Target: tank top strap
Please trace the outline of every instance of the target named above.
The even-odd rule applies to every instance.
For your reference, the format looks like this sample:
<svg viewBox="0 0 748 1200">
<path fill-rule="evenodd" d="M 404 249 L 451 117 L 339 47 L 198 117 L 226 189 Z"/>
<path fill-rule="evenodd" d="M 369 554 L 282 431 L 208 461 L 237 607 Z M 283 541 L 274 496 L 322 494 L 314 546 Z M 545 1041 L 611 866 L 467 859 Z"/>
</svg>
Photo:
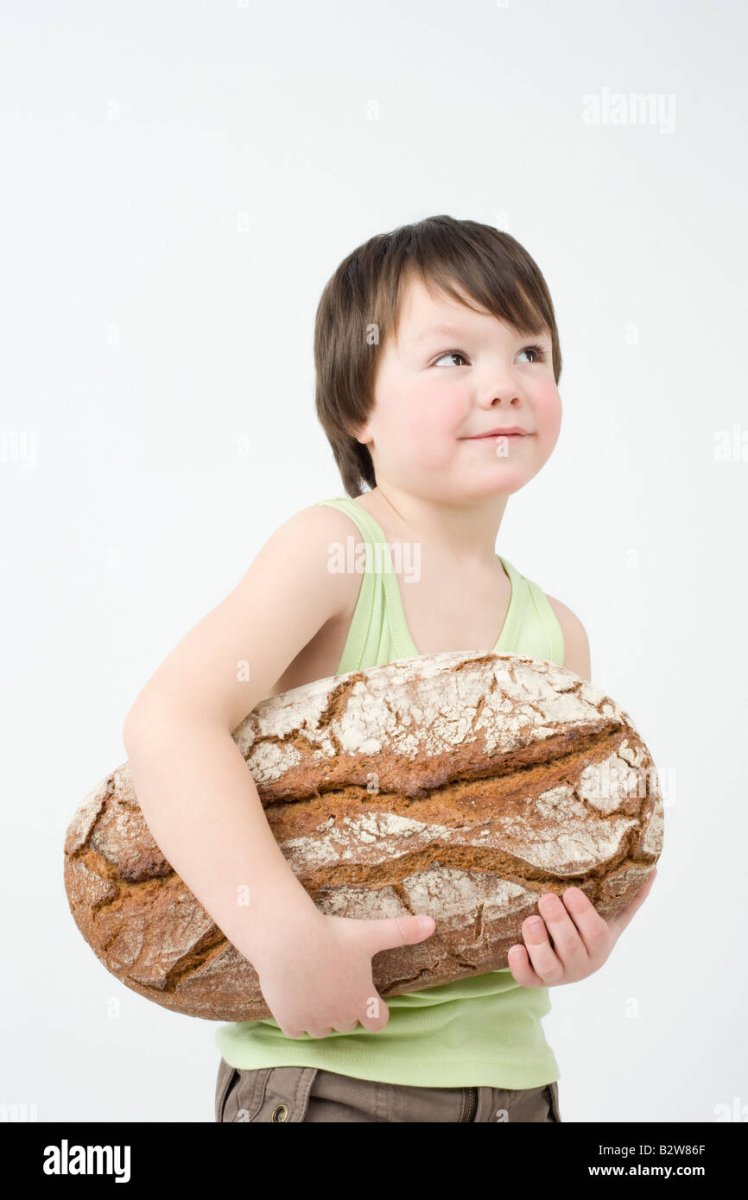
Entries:
<svg viewBox="0 0 748 1200">
<path fill-rule="evenodd" d="M 565 648 L 562 628 L 545 592 L 537 583 L 521 574 L 503 560 L 509 568 L 513 586 L 517 591 L 517 602 L 511 627 L 506 630 L 507 638 L 502 637 L 500 648 L 506 651 L 546 659 L 563 666 Z"/>
<path fill-rule="evenodd" d="M 354 521 L 367 544 L 373 546 L 386 544 L 381 528 L 368 512 L 358 505 L 349 497 L 337 497 L 318 501 L 318 503 L 335 507 L 346 513 Z"/>
<path fill-rule="evenodd" d="M 412 642 L 405 621 L 399 594 L 397 576 L 384 532 L 371 515 L 349 497 L 335 497 L 316 502 L 337 508 L 349 516 L 359 530 L 366 546 L 366 558 L 362 566 L 357 560 L 355 567 L 362 577 L 356 605 L 341 659 L 337 668 L 337 674 L 385 663 L 394 659 L 414 656 L 418 653 Z"/>
</svg>

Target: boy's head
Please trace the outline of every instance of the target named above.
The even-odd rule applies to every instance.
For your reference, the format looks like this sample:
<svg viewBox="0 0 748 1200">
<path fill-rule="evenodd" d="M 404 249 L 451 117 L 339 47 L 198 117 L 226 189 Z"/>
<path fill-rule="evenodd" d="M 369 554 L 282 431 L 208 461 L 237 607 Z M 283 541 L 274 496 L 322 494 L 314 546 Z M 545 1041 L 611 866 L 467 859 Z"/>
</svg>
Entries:
<svg viewBox="0 0 748 1200">
<path fill-rule="evenodd" d="M 346 257 L 326 285 L 318 307 L 314 340 L 317 413 L 332 447 L 348 495 L 354 496 L 387 480 L 425 498 L 456 501 L 514 492 L 539 470 L 552 452 L 560 426 L 561 408 L 557 385 L 561 370 L 561 354 L 552 301 L 544 279 L 533 259 L 512 236 L 486 225 L 441 214 L 372 238 Z M 477 438 L 494 428 L 523 427 L 528 436 L 516 438 Z"/>
</svg>

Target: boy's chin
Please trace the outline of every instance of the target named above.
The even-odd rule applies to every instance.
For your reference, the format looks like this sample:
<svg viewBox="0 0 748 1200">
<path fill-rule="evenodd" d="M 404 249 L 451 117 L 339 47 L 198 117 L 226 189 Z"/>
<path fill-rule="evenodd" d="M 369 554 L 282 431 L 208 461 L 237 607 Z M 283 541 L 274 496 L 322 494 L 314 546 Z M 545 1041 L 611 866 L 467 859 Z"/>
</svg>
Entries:
<svg viewBox="0 0 748 1200">
<path fill-rule="evenodd" d="M 464 480 L 465 486 L 478 495 L 496 495 L 501 494 L 508 495 L 518 491 L 530 481 L 535 473 L 513 465 L 506 464 L 488 471 L 474 474 Z"/>
</svg>

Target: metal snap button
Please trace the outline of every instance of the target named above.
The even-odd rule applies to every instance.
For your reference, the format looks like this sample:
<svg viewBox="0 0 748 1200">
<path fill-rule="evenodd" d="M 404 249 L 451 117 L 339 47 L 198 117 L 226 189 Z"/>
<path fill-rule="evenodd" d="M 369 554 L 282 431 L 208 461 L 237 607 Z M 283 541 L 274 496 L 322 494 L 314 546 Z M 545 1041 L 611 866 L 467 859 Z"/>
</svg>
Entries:
<svg viewBox="0 0 748 1200">
<path fill-rule="evenodd" d="M 288 1120 L 289 1107 L 287 1103 L 283 1102 L 276 1105 L 272 1111 L 271 1120 L 273 1122 L 280 1122 Z"/>
</svg>

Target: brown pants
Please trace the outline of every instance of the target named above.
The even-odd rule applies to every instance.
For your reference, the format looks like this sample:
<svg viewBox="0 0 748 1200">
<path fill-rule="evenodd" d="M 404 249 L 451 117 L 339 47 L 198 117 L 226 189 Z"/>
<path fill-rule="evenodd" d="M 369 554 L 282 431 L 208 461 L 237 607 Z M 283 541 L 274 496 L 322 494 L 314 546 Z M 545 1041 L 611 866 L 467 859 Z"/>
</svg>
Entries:
<svg viewBox="0 0 748 1200">
<path fill-rule="evenodd" d="M 233 1068 L 221 1057 L 215 1090 L 215 1118 L 217 1122 L 484 1122 L 561 1122 L 557 1082 L 529 1089 L 502 1089 L 486 1086 L 444 1088 L 400 1085 L 363 1080 L 313 1067 L 285 1066 L 244 1070 Z"/>
</svg>

